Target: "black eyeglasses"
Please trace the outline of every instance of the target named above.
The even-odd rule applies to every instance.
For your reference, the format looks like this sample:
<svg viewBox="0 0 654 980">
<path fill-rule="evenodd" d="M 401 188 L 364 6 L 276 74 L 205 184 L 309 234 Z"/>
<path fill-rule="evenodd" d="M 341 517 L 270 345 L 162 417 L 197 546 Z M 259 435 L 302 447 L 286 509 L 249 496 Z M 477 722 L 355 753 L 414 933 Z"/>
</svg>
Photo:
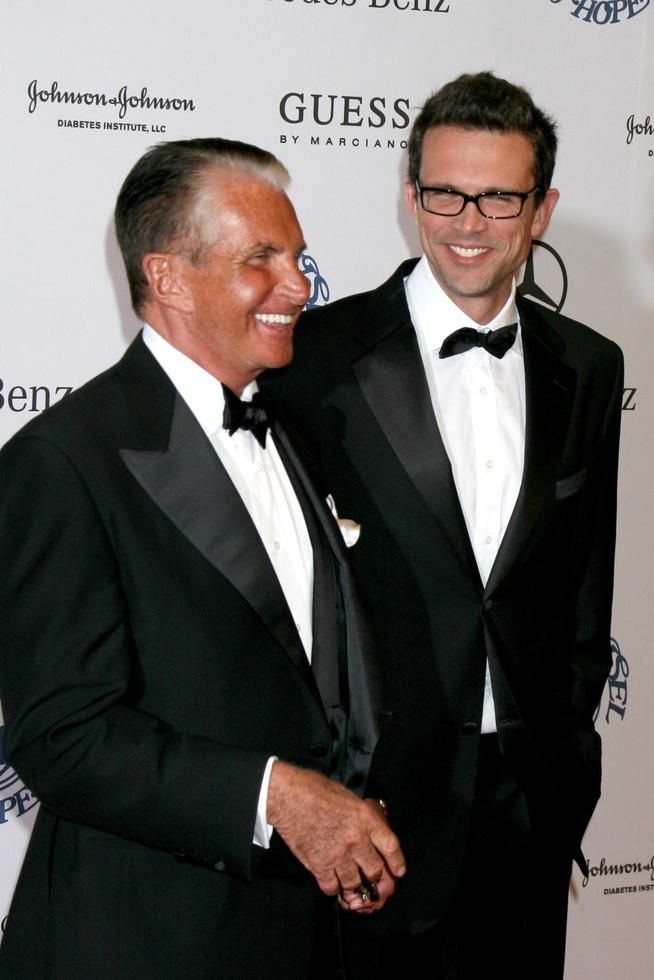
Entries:
<svg viewBox="0 0 654 980">
<path fill-rule="evenodd" d="M 489 219 L 507 219 L 521 216 L 526 200 L 540 188 L 536 186 L 527 192 L 506 191 L 491 191 L 470 195 L 446 188 L 421 186 L 416 180 L 416 187 L 423 210 L 441 216 L 455 216 L 462 213 L 468 203 L 473 202 L 482 216 Z"/>
</svg>

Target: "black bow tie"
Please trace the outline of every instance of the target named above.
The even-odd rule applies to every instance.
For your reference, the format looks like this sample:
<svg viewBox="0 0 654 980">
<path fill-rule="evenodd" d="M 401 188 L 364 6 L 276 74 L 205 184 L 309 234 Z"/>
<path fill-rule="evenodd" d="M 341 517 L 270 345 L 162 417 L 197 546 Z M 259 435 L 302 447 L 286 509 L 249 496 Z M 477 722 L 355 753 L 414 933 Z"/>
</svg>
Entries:
<svg viewBox="0 0 654 980">
<path fill-rule="evenodd" d="M 481 332 L 473 328 L 461 328 L 446 337 L 441 346 L 438 357 L 443 358 L 464 352 L 474 347 L 482 347 L 495 357 L 502 358 L 513 345 L 517 334 L 517 324 L 513 324 L 488 332 Z"/>
<path fill-rule="evenodd" d="M 223 428 L 227 429 L 231 437 L 239 429 L 251 431 L 261 446 L 265 449 L 266 435 L 272 421 L 272 414 L 270 404 L 261 392 L 256 392 L 251 401 L 243 401 L 226 386 L 222 385 L 225 400 L 223 416 Z"/>
</svg>

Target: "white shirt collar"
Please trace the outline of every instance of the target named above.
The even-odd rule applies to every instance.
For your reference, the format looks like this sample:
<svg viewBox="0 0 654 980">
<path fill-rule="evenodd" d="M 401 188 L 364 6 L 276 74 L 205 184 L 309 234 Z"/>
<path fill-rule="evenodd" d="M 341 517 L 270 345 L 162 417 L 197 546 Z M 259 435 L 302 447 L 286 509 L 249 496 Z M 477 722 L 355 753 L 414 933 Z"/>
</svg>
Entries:
<svg viewBox="0 0 654 980">
<path fill-rule="evenodd" d="M 151 325 L 145 323 L 143 327 L 143 341 L 182 397 L 206 434 L 210 436 L 218 429 L 222 427 L 224 403 L 224 397 L 220 381 L 162 337 Z M 258 389 L 257 383 L 254 381 L 247 385 L 240 396 L 242 400 L 249 401 Z"/>
<path fill-rule="evenodd" d="M 516 283 L 514 278 L 508 300 L 491 322 L 482 326 L 465 314 L 446 294 L 434 276 L 426 256 L 424 254 L 404 282 L 413 323 L 416 329 L 422 336 L 426 349 L 433 350 L 439 349 L 445 337 L 455 330 L 464 327 L 471 327 L 485 331 L 495 329 L 519 321 L 516 305 Z M 518 329 L 518 337 L 512 350 L 521 355 L 520 329 Z"/>
</svg>

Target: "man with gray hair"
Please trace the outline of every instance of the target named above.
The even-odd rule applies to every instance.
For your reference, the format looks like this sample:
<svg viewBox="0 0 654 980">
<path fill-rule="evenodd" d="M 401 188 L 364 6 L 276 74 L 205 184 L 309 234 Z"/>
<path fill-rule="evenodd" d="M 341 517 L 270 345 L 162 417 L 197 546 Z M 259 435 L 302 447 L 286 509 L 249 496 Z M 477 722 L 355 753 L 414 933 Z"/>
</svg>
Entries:
<svg viewBox="0 0 654 980">
<path fill-rule="evenodd" d="M 360 800 L 377 734 L 378 695 L 373 648 L 337 522 L 325 502 L 327 494 L 276 407 L 257 393 L 256 378 L 264 368 L 285 366 L 292 356 L 293 330 L 309 291 L 297 264 L 305 242 L 285 189 L 289 175 L 273 156 L 255 147 L 216 138 L 156 145 L 136 163 L 117 198 L 116 226 L 135 310 L 146 325 L 120 362 L 21 430 L 0 455 L 0 645 L 0 688 L 5 716 L 7 756 L 42 803 L 13 902 L 0 955 L 1 977 L 58 980 L 198 980 L 214 977 L 309 979 L 331 975 L 334 897 L 352 912 L 376 912 L 391 894 L 405 862 L 379 802 Z"/>
</svg>

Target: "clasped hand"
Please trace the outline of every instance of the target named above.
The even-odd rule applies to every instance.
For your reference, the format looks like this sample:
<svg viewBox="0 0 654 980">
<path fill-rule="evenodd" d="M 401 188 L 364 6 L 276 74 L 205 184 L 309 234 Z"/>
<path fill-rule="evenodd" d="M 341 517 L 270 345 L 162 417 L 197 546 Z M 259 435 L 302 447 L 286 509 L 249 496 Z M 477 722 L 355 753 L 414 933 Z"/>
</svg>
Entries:
<svg viewBox="0 0 654 980">
<path fill-rule="evenodd" d="M 342 785 L 318 773 L 281 762 L 275 762 L 271 774 L 268 797 L 268 820 L 283 839 L 292 852 L 314 877 L 324 894 L 338 897 L 342 907 L 355 912 L 370 913 L 380 909 L 394 892 L 396 879 L 405 874 L 405 863 L 398 839 L 389 826 L 383 809 L 377 801 L 360 799 Z M 364 901 L 360 891 L 373 883 L 371 901 Z"/>
</svg>

